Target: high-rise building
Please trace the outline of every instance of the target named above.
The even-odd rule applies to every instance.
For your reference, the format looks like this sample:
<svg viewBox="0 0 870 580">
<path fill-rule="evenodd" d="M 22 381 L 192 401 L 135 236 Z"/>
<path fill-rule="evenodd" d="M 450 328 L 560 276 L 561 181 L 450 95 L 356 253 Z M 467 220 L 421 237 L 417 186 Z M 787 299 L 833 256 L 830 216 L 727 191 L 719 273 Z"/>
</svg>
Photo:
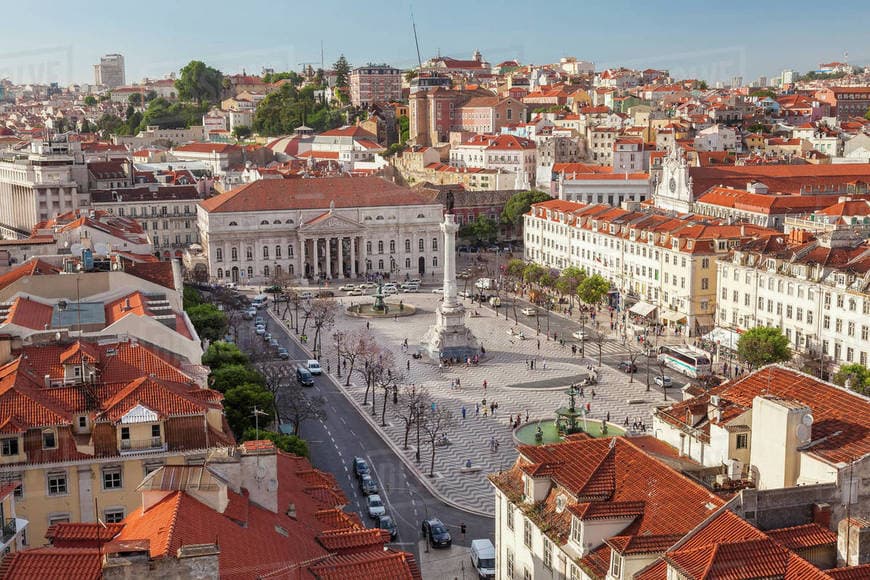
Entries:
<svg viewBox="0 0 870 580">
<path fill-rule="evenodd" d="M 794 70 L 788 69 L 784 69 L 781 74 L 781 84 L 785 85 L 794 83 L 796 78 L 796 74 Z"/>
<path fill-rule="evenodd" d="M 125 66 L 123 54 L 109 54 L 101 57 L 99 64 L 94 65 L 95 79 L 95 84 L 104 86 L 109 88 L 113 88 L 125 85 Z"/>
<path fill-rule="evenodd" d="M 735 76 L 731 78 L 731 85 L 730 83 L 731 88 L 739 88 L 743 86 L 743 77 L 741 76 Z"/>
</svg>

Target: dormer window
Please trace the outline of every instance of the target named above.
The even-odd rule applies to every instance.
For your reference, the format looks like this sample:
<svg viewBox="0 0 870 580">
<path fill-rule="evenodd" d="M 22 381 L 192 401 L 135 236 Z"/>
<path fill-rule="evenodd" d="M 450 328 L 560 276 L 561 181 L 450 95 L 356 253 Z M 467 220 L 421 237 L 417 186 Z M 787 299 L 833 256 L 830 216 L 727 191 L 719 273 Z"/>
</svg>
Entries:
<svg viewBox="0 0 870 580">
<path fill-rule="evenodd" d="M 47 429 L 42 432 L 43 449 L 53 449 L 57 448 L 56 435 L 53 429 Z"/>
<path fill-rule="evenodd" d="M 524 501 L 528 502 L 532 501 L 532 492 L 531 479 L 527 476 L 523 476 L 523 489 Z"/>
<path fill-rule="evenodd" d="M 577 544 L 582 546 L 582 525 L 579 519 L 575 517 L 572 518 L 571 531 L 571 540 Z"/>
<path fill-rule="evenodd" d="M 615 551 L 611 549 L 611 565 L 610 576 L 617 579 L 621 577 L 621 571 L 622 557 Z"/>
</svg>

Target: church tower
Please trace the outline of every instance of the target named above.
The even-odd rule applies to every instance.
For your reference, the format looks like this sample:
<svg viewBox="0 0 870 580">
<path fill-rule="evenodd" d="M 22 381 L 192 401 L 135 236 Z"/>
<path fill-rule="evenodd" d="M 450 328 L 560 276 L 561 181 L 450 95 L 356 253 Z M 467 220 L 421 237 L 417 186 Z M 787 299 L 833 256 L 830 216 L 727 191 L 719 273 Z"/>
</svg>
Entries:
<svg viewBox="0 0 870 580">
<path fill-rule="evenodd" d="M 654 194 L 654 204 L 656 208 L 684 213 L 692 212 L 694 197 L 692 187 L 692 180 L 689 174 L 689 167 L 683 149 L 677 146 L 673 146 L 663 161 L 662 168 L 662 175 Z"/>
</svg>

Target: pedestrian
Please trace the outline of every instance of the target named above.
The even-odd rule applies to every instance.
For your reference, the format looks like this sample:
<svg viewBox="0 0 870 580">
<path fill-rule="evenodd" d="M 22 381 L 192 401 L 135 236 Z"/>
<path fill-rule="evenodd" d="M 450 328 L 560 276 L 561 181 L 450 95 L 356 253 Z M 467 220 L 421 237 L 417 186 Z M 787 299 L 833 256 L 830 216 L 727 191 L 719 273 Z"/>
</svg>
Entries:
<svg viewBox="0 0 870 580">
<path fill-rule="evenodd" d="M 586 408 L 587 414 L 591 412 L 591 403 L 587 402 L 586 404 Z M 434 403 L 433 404 L 434 406 Z"/>
<path fill-rule="evenodd" d="M 528 371 L 530 368 L 530 363 L 529 359 L 527 359 L 526 358 L 525 363 Z"/>
<path fill-rule="evenodd" d="M 494 415 L 495 409 L 495 403 L 493 402 L 491 402 L 489 407 L 492 414 L 493 413 Z"/>
<path fill-rule="evenodd" d="M 629 423 L 629 419 L 627 415 L 626 416 L 624 422 L 624 426 L 627 427 L 628 427 Z"/>
<path fill-rule="evenodd" d="M 456 380 L 457 388 L 460 388 L 461 386 L 461 382 L 459 377 L 457 377 Z"/>
<path fill-rule="evenodd" d="M 479 416 L 480 412 L 480 407 L 478 403 L 476 403 L 475 406 L 475 415 L 476 417 Z"/>
<path fill-rule="evenodd" d="M 483 386 L 484 392 L 486 392 L 487 386 L 487 381 L 485 378 L 483 381 Z"/>
<path fill-rule="evenodd" d="M 545 359 L 543 362 L 543 370 L 546 370 L 547 368 L 547 364 Z"/>
<path fill-rule="evenodd" d="M 610 422 L 610 412 L 608 411 L 606 415 L 606 421 L 609 422 Z"/>
<path fill-rule="evenodd" d="M 431 404 L 431 410 L 434 414 L 436 410 L 436 403 L 433 401 Z"/>
<path fill-rule="evenodd" d="M 540 350 L 540 339 L 537 339 L 537 349 Z"/>
<path fill-rule="evenodd" d="M 370 323 L 368 320 L 366 323 L 366 328 L 369 329 L 370 329 Z"/>
<path fill-rule="evenodd" d="M 595 398 L 596 394 L 596 392 L 594 388 L 591 391 L 591 395 L 593 399 Z"/>
<path fill-rule="evenodd" d="M 527 410 L 525 413 L 525 422 L 528 422 L 529 420 L 529 413 Z"/>
<path fill-rule="evenodd" d="M 462 419 L 465 420 L 466 418 L 466 407 L 464 406 L 463 405 L 461 409 Z"/>
<path fill-rule="evenodd" d="M 410 360 L 408 360 L 406 364 L 408 372 L 409 370 L 410 372 Z"/>
<path fill-rule="evenodd" d="M 483 417 L 486 418 L 488 414 L 488 407 L 484 406 L 483 409 Z"/>
</svg>

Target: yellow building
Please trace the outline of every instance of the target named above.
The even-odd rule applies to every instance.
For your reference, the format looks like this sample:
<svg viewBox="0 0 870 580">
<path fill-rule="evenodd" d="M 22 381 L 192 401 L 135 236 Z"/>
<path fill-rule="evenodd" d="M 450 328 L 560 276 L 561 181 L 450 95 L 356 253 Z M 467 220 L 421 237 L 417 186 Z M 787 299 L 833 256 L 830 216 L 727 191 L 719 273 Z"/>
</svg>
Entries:
<svg viewBox="0 0 870 580">
<path fill-rule="evenodd" d="M 223 416 L 220 393 L 200 387 L 191 377 L 178 370 L 176 360 L 136 341 L 104 343 L 78 341 L 66 344 L 29 345 L 14 351 L 0 349 L 0 447 L 0 481 L 14 485 L 15 514 L 29 522 L 21 543 L 42 546 L 48 526 L 62 522 L 119 522 L 142 501 L 135 489 L 146 475 L 164 465 L 202 463 L 209 448 L 233 446 L 233 438 Z"/>
</svg>

